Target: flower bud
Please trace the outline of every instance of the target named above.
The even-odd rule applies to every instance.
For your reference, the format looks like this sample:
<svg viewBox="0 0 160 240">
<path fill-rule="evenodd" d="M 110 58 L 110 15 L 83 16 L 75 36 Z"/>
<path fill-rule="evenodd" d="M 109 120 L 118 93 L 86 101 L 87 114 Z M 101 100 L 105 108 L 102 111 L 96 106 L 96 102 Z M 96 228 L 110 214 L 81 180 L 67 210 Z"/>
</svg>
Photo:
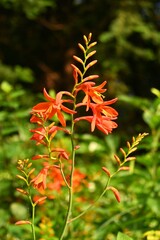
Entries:
<svg viewBox="0 0 160 240">
<path fill-rule="evenodd" d="M 28 192 L 22 189 L 18 188 L 16 188 L 17 191 L 25 195 L 28 195 Z"/>
<path fill-rule="evenodd" d="M 121 163 L 120 158 L 115 154 L 114 157 L 118 164 L 119 166 Z"/>
<path fill-rule="evenodd" d="M 33 204 L 36 205 L 41 203 L 42 204 L 47 197 L 45 196 L 40 198 Z"/>
<path fill-rule="evenodd" d="M 125 156 L 123 157 L 126 157 L 126 153 L 123 148 L 120 148 L 121 153 Z"/>
<path fill-rule="evenodd" d="M 32 163 L 29 163 L 27 166 L 28 170 L 32 165 Z"/>
<path fill-rule="evenodd" d="M 119 191 L 115 188 L 111 186 L 107 188 L 107 189 L 112 191 L 114 194 L 118 202 L 120 202 L 121 201 Z"/>
<path fill-rule="evenodd" d="M 26 182 L 26 180 L 23 176 L 19 175 L 16 175 L 16 177 Z"/>
<path fill-rule="evenodd" d="M 102 167 L 102 169 L 108 176 L 109 178 L 111 176 L 110 172 L 106 167 Z"/>
<path fill-rule="evenodd" d="M 31 224 L 31 222 L 29 221 L 21 220 L 19 221 L 18 221 L 14 224 L 18 225 Z"/>
</svg>

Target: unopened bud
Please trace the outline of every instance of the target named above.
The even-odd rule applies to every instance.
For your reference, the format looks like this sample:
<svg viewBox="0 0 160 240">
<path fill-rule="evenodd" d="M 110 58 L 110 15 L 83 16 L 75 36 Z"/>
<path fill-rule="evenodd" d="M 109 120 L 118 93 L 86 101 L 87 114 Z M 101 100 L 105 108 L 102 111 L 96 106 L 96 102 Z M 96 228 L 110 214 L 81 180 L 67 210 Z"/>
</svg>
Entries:
<svg viewBox="0 0 160 240">
<path fill-rule="evenodd" d="M 16 188 L 17 191 L 25 195 L 28 195 L 28 192 L 22 189 L 18 188 Z"/>
<path fill-rule="evenodd" d="M 31 224 L 31 222 L 30 221 L 20 220 L 22 221 L 18 221 L 14 224 L 18 225 Z"/>
<path fill-rule="evenodd" d="M 20 165 L 24 162 L 22 160 L 18 160 L 18 164 Z"/>
<path fill-rule="evenodd" d="M 72 68 L 76 70 L 79 75 L 82 76 L 82 73 L 79 68 L 78 68 L 73 64 L 71 64 Z"/>
<path fill-rule="evenodd" d="M 86 60 L 87 59 L 92 56 L 96 53 L 96 50 L 95 50 L 91 52 L 86 56 Z"/>
<path fill-rule="evenodd" d="M 126 153 L 123 148 L 120 148 L 121 153 L 125 156 L 123 157 L 126 157 Z"/>
<path fill-rule="evenodd" d="M 129 154 L 137 150 L 137 147 L 135 147 L 129 150 Z"/>
<path fill-rule="evenodd" d="M 27 166 L 28 170 L 32 165 L 32 163 L 29 163 Z"/>
<path fill-rule="evenodd" d="M 29 177 L 35 170 L 35 168 L 33 168 L 33 170 L 32 168 L 28 174 Z"/>
<path fill-rule="evenodd" d="M 74 59 L 82 64 L 83 64 L 83 60 L 80 58 L 74 55 L 73 57 Z"/>
<path fill-rule="evenodd" d="M 136 157 L 127 157 L 125 161 L 129 161 L 136 160 Z"/>
<path fill-rule="evenodd" d="M 86 44 L 88 43 L 88 40 L 86 36 L 84 35 L 83 37 Z"/>
<path fill-rule="evenodd" d="M 85 53 L 86 51 L 84 47 L 82 47 L 84 46 L 79 43 L 78 45 L 81 50 Z"/>
<path fill-rule="evenodd" d="M 24 161 L 26 165 L 29 161 L 29 159 L 26 159 Z"/>
<path fill-rule="evenodd" d="M 43 202 L 47 197 L 45 196 L 40 198 L 33 204 L 36 205 Z"/>
<path fill-rule="evenodd" d="M 89 33 L 88 37 L 88 41 L 91 41 L 92 35 L 92 33 Z"/>
<path fill-rule="evenodd" d="M 97 43 L 98 42 L 94 42 L 92 43 L 87 47 L 90 48 L 96 45 Z"/>
<path fill-rule="evenodd" d="M 120 202 L 121 201 L 119 191 L 115 188 L 111 186 L 112 187 L 108 187 L 107 189 L 112 191 L 114 194 L 118 202 Z"/>
<path fill-rule="evenodd" d="M 91 75 L 83 79 L 83 82 L 86 81 L 95 79 L 99 77 L 99 75 Z"/>
<path fill-rule="evenodd" d="M 128 148 L 132 147 L 131 146 L 128 140 L 127 143 Z"/>
<path fill-rule="evenodd" d="M 78 146 L 77 144 L 74 149 L 77 150 L 80 148 L 79 144 Z"/>
<path fill-rule="evenodd" d="M 16 175 L 16 177 L 26 182 L 26 180 L 23 176 L 19 175 Z"/>
<path fill-rule="evenodd" d="M 87 70 L 91 67 L 97 63 L 97 60 L 94 60 L 90 62 L 85 68 L 85 70 Z"/>
<path fill-rule="evenodd" d="M 108 176 L 109 178 L 111 176 L 110 172 L 106 167 L 102 167 L 102 169 Z"/>
<path fill-rule="evenodd" d="M 119 166 L 121 163 L 120 158 L 115 154 L 114 157 L 118 164 Z"/>
<path fill-rule="evenodd" d="M 121 167 L 117 170 L 119 171 L 123 170 L 126 171 L 130 170 L 130 168 L 126 166 L 122 167 Z"/>
</svg>

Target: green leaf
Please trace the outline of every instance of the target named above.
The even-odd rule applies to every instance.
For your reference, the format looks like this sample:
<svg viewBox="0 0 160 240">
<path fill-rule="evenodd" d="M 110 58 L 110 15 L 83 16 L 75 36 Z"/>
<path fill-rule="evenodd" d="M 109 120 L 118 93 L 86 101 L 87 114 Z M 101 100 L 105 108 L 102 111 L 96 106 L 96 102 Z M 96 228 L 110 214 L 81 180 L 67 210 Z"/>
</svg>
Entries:
<svg viewBox="0 0 160 240">
<path fill-rule="evenodd" d="M 28 216 L 28 210 L 25 206 L 20 203 L 13 202 L 10 206 L 11 213 L 12 213 L 15 218 L 19 220 L 20 218 L 20 220 L 22 219 L 26 219 Z"/>
<path fill-rule="evenodd" d="M 127 236 L 127 235 L 120 232 L 119 232 L 117 236 L 117 240 L 133 240 L 133 239 Z"/>
</svg>

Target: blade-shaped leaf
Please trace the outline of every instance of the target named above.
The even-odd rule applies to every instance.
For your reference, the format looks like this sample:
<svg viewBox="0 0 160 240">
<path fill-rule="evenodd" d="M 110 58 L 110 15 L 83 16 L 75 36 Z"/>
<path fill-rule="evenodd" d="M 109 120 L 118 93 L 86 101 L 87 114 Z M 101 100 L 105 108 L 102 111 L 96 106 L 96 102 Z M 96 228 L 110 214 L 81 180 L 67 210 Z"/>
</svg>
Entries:
<svg viewBox="0 0 160 240">
<path fill-rule="evenodd" d="M 127 235 L 120 232 L 118 232 L 117 239 L 118 240 L 134 240 L 128 236 Z"/>
</svg>

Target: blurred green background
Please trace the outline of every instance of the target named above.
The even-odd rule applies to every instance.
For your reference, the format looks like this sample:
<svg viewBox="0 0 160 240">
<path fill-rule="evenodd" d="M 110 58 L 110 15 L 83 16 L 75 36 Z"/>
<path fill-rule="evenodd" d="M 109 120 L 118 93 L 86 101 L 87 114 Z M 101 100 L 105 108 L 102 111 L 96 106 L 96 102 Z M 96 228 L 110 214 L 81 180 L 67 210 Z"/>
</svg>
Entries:
<svg viewBox="0 0 160 240">
<path fill-rule="evenodd" d="M 56 92 L 60 90 L 71 90 L 73 82 L 71 64 L 73 54 L 79 55 L 78 42 L 83 43 L 83 36 L 93 32 L 93 41 L 98 41 L 96 58 L 99 63 L 92 69 L 92 73 L 100 74 L 100 81 L 107 80 L 108 84 L 107 100 L 118 96 L 119 100 L 115 107 L 119 113 L 118 123 L 119 127 L 111 136 L 105 137 L 96 133 L 92 136 L 88 136 L 86 125 L 82 126 L 79 135 L 82 147 L 78 157 L 79 161 L 79 167 L 85 172 L 85 166 L 81 159 L 85 158 L 90 167 L 90 172 L 89 182 L 95 180 L 94 175 L 100 168 L 100 163 L 114 168 L 113 154 L 117 152 L 120 146 L 124 146 L 126 140 L 130 140 L 132 136 L 145 131 L 150 134 L 141 146 L 138 154 L 136 167 L 132 166 L 133 172 L 129 174 L 123 174 L 115 179 L 115 186 L 119 186 L 122 193 L 122 203 L 118 204 L 112 199 L 104 198 L 97 209 L 93 211 L 89 218 L 84 218 L 73 239 L 107 240 L 114 239 L 118 231 L 125 232 L 135 239 L 142 239 L 144 232 L 151 230 L 159 230 L 160 212 L 159 202 L 160 194 L 160 188 L 159 184 L 160 178 L 160 94 L 159 90 L 160 78 L 160 1 L 154 0 L 136 1 L 132 0 L 20 0 L 0 0 L 0 7 L 0 147 L 0 240 L 17 240 L 22 239 L 22 234 L 26 233 L 26 239 L 30 239 L 25 229 L 14 226 L 15 221 L 29 216 L 29 208 L 25 207 L 24 200 L 15 190 L 19 183 L 15 176 L 17 172 L 16 167 L 17 159 L 31 158 L 38 150 L 30 140 L 29 128 L 34 127 L 29 124 L 29 113 L 33 105 L 43 99 L 42 92 L 43 87 Z M 90 194 L 97 194 L 95 189 L 103 186 L 103 177 L 98 175 L 95 185 Z M 56 225 L 54 218 L 57 213 L 55 209 L 49 216 L 54 226 Z M 84 189 L 83 194 L 89 198 L 93 198 Z M 46 235 L 45 240 L 55 239 Z M 52 207 L 51 202 L 48 207 Z"/>
</svg>

